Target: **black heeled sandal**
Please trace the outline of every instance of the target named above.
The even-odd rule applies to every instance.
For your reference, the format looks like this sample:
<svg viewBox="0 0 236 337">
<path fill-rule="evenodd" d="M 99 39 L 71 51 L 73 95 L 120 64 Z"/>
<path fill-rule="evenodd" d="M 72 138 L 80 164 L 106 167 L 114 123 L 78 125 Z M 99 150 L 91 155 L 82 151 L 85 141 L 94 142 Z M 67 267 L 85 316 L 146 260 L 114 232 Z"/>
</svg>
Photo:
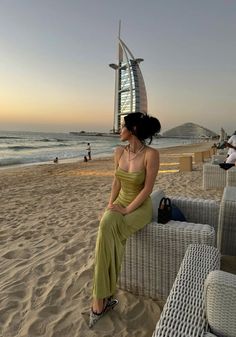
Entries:
<svg viewBox="0 0 236 337">
<path fill-rule="evenodd" d="M 106 303 L 103 309 L 100 313 L 95 313 L 91 307 L 90 311 L 89 326 L 89 328 L 91 328 L 96 324 L 99 319 L 103 317 L 105 313 L 106 313 L 111 309 L 112 309 L 117 305 L 119 301 L 116 299 L 112 299 L 114 298 L 110 297 L 106 300 L 105 298 Z"/>
</svg>

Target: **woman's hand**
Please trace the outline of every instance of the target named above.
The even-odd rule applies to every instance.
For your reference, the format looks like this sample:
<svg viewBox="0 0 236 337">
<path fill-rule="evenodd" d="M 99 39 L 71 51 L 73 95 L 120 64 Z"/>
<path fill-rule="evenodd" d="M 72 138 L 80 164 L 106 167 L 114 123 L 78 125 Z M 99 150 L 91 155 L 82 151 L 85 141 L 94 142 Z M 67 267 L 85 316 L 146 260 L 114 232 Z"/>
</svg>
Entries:
<svg viewBox="0 0 236 337">
<path fill-rule="evenodd" d="M 118 212 L 122 214 L 122 215 L 126 215 L 128 212 L 127 213 L 127 208 L 125 207 L 123 207 L 117 204 L 110 204 L 108 205 L 108 209 L 110 209 L 110 210 Z"/>
</svg>

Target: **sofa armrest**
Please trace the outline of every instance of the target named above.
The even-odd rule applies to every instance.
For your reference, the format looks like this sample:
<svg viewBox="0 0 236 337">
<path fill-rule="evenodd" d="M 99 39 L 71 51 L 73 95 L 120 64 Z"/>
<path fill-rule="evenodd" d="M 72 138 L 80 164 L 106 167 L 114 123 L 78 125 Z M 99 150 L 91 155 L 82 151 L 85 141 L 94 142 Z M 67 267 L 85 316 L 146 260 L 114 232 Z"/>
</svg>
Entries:
<svg viewBox="0 0 236 337">
<path fill-rule="evenodd" d="M 123 289 L 139 295 L 146 296 L 159 300 L 165 300 L 169 293 L 178 271 L 182 260 L 189 244 L 196 243 L 200 243 L 210 245 L 214 245 L 215 239 L 215 233 L 214 228 L 208 225 L 196 224 L 171 220 L 165 225 L 154 222 L 150 223 L 141 230 L 137 232 L 127 240 L 125 252 L 119 280 L 119 287 Z"/>
<path fill-rule="evenodd" d="M 227 172 L 218 165 L 210 164 L 211 163 L 207 163 L 203 165 L 203 189 L 207 190 L 208 189 L 223 189 L 226 185 L 226 180 Z"/>
<path fill-rule="evenodd" d="M 236 167 L 234 167 L 230 168 L 227 172 L 226 182 L 226 186 L 234 186 L 235 188 L 236 184 Z"/>
<path fill-rule="evenodd" d="M 220 205 L 219 220 L 217 236 L 217 246 L 223 255 L 229 255 L 236 256 L 236 228 L 235 224 L 236 214 L 236 187 L 231 186 L 227 186 L 224 190 L 223 196 Z"/>
<path fill-rule="evenodd" d="M 212 155 L 211 160 L 212 158 L 211 163 L 211 164 L 215 164 L 216 165 L 225 161 L 226 157 L 226 155 L 224 154 L 220 154 L 216 155 Z"/>
<path fill-rule="evenodd" d="M 191 198 L 179 197 L 170 197 L 172 203 L 176 205 L 182 212 L 188 222 L 206 224 L 210 225 L 214 227 L 215 231 L 217 231 L 220 203 L 214 200 L 208 200 L 196 198 L 196 199 Z"/>
<path fill-rule="evenodd" d="M 185 336 L 192 337 L 202 337 L 207 330 L 208 326 L 205 313 L 204 292 L 204 282 L 210 271 L 220 268 L 220 254 L 217 248 L 212 247 L 205 245 L 190 245 L 185 255 L 178 273 L 170 293 L 164 307 L 159 321 L 153 334 L 153 337 L 181 337 Z"/>
</svg>

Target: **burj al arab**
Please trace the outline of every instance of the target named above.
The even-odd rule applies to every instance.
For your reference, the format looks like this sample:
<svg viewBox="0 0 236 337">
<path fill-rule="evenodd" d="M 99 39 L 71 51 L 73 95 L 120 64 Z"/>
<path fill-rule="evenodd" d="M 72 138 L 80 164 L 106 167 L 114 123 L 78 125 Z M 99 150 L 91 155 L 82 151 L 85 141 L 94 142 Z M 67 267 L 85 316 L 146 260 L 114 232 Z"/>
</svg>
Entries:
<svg viewBox="0 0 236 337">
<path fill-rule="evenodd" d="M 117 133 L 119 132 L 122 120 L 123 117 L 130 113 L 137 112 L 147 113 L 147 98 L 145 85 L 143 77 L 140 68 L 140 63 L 144 60 L 141 58 L 135 58 L 131 51 L 120 37 L 120 27 L 119 25 L 118 44 L 118 59 L 116 64 L 109 64 L 109 66 L 115 70 L 115 84 L 114 107 L 114 112 L 113 133 Z"/>
</svg>

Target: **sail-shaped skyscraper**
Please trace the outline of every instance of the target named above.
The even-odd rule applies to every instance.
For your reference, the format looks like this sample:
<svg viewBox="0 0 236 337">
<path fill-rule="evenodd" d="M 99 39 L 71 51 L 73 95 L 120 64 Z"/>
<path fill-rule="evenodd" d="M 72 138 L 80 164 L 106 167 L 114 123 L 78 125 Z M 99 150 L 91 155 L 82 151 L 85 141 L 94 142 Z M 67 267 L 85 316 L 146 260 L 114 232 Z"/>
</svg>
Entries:
<svg viewBox="0 0 236 337">
<path fill-rule="evenodd" d="M 118 45 L 118 60 L 117 64 L 110 64 L 109 66 L 115 70 L 115 93 L 114 112 L 114 116 L 113 133 L 118 133 L 120 129 L 121 122 L 123 117 L 130 113 L 137 112 L 147 113 L 147 98 L 145 85 L 142 74 L 140 68 L 140 64 L 144 59 L 134 57 L 130 50 L 120 37 L 120 26 L 119 24 Z"/>
</svg>

